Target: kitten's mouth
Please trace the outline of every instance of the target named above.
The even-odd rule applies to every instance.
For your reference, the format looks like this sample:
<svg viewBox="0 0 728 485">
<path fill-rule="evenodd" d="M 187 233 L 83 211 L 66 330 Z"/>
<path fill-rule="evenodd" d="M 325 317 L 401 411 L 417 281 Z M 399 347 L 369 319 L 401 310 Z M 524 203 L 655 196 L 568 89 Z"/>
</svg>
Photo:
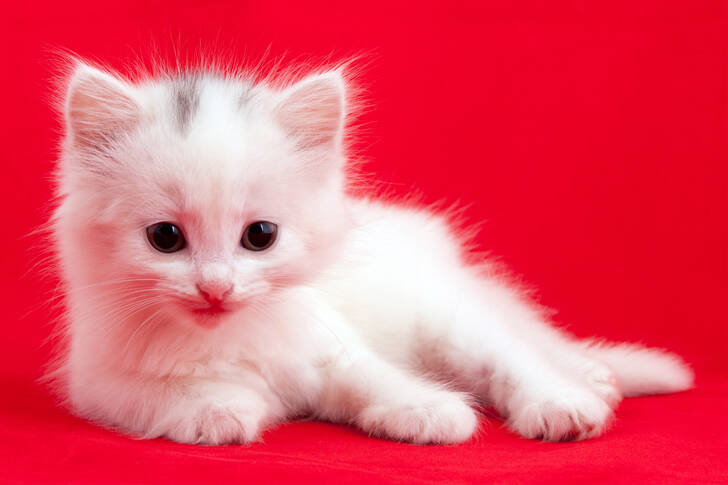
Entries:
<svg viewBox="0 0 728 485">
<path fill-rule="evenodd" d="M 208 328 L 215 328 L 223 324 L 228 316 L 234 314 L 241 306 L 241 302 L 236 301 L 214 302 L 210 302 L 206 305 L 202 302 L 185 301 L 183 305 L 185 311 L 192 316 L 192 322 L 199 327 Z"/>
<path fill-rule="evenodd" d="M 195 316 L 194 320 L 195 324 L 201 327 L 210 329 L 218 327 L 222 322 L 224 314 L 230 313 L 230 310 L 219 305 L 211 305 L 206 307 L 200 307 L 191 309 L 191 311 Z"/>
<path fill-rule="evenodd" d="M 211 305 L 211 306 L 199 308 L 193 308 L 192 312 L 199 315 L 214 316 L 223 314 L 228 312 L 229 310 L 219 305 Z"/>
</svg>

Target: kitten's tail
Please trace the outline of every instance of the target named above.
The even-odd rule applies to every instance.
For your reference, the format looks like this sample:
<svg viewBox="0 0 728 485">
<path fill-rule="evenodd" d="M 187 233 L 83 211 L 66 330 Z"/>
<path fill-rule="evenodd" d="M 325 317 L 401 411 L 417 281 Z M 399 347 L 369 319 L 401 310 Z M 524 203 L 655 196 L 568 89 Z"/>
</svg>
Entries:
<svg viewBox="0 0 728 485">
<path fill-rule="evenodd" d="M 677 355 L 664 350 L 644 347 L 640 345 L 624 343 L 617 344 L 591 341 L 584 342 L 587 354 L 608 365 L 616 377 L 624 397 L 631 397 L 652 394 L 662 394 L 682 391 L 692 388 L 694 383 L 694 374 L 690 367 Z"/>
</svg>

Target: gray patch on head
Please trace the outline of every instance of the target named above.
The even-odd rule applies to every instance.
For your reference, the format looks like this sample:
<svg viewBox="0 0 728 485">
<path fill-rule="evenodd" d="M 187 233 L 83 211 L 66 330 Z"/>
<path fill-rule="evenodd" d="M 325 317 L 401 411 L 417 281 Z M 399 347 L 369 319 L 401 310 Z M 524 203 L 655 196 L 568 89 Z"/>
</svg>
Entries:
<svg viewBox="0 0 728 485">
<path fill-rule="evenodd" d="M 245 108 L 246 105 L 250 103 L 254 95 L 252 86 L 248 83 L 244 83 L 241 88 L 240 96 L 239 94 L 238 99 L 238 110 Z"/>
<path fill-rule="evenodd" d="M 198 111 L 200 95 L 199 77 L 194 75 L 185 75 L 174 80 L 172 86 L 172 98 L 174 115 L 176 120 L 178 129 L 182 132 L 186 132 L 192 119 Z"/>
</svg>

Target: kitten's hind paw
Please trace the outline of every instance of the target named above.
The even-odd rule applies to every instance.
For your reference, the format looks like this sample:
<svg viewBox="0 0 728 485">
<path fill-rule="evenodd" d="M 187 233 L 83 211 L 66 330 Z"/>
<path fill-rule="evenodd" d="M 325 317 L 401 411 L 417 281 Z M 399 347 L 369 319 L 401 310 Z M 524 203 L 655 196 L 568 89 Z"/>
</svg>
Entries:
<svg viewBox="0 0 728 485">
<path fill-rule="evenodd" d="M 595 363 L 585 374 L 586 381 L 590 388 L 612 408 L 616 408 L 619 403 L 622 399 L 622 394 L 615 376 L 607 366 Z"/>
<path fill-rule="evenodd" d="M 567 388 L 553 391 L 546 396 L 542 396 L 536 399 L 525 399 L 512 413 L 506 424 L 512 429 L 526 438 L 542 439 L 548 441 L 582 440 L 599 436 L 606 430 L 613 417 L 612 409 L 606 402 L 595 394 L 585 389 L 575 388 Z"/>
<path fill-rule="evenodd" d="M 460 395 L 452 392 L 442 391 L 417 402 L 390 404 L 392 405 L 377 404 L 366 407 L 360 415 L 358 421 L 361 428 L 373 435 L 405 442 L 420 444 L 454 444 L 461 443 L 469 439 L 477 427 L 477 416 Z"/>
</svg>

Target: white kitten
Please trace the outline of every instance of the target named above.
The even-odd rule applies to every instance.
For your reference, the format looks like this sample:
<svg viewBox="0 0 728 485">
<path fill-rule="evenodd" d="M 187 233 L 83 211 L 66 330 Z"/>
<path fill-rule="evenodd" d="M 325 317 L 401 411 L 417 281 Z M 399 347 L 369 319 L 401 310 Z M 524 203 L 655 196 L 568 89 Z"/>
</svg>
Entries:
<svg viewBox="0 0 728 485">
<path fill-rule="evenodd" d="M 581 439 L 599 435 L 607 427 L 622 396 L 679 391 L 692 387 L 692 371 L 675 355 L 631 345 L 592 344 L 578 341 L 551 327 L 535 308 L 485 268 L 466 265 L 461 256 L 461 238 L 440 215 L 348 196 L 344 130 L 349 100 L 341 70 L 315 73 L 294 84 L 254 83 L 242 74 L 183 72 L 132 83 L 110 73 L 76 62 L 64 100 L 66 131 L 58 174 L 59 205 L 53 220 L 59 260 L 67 292 L 69 346 L 62 359 L 63 389 L 74 412 L 105 425 L 146 437 L 164 436 L 180 442 L 214 444 L 253 441 L 271 424 L 303 415 L 352 424 L 373 435 L 416 443 L 460 443 L 474 434 L 478 420 L 470 404 L 492 403 L 506 419 L 509 427 L 523 436 L 550 440 Z"/>
</svg>

